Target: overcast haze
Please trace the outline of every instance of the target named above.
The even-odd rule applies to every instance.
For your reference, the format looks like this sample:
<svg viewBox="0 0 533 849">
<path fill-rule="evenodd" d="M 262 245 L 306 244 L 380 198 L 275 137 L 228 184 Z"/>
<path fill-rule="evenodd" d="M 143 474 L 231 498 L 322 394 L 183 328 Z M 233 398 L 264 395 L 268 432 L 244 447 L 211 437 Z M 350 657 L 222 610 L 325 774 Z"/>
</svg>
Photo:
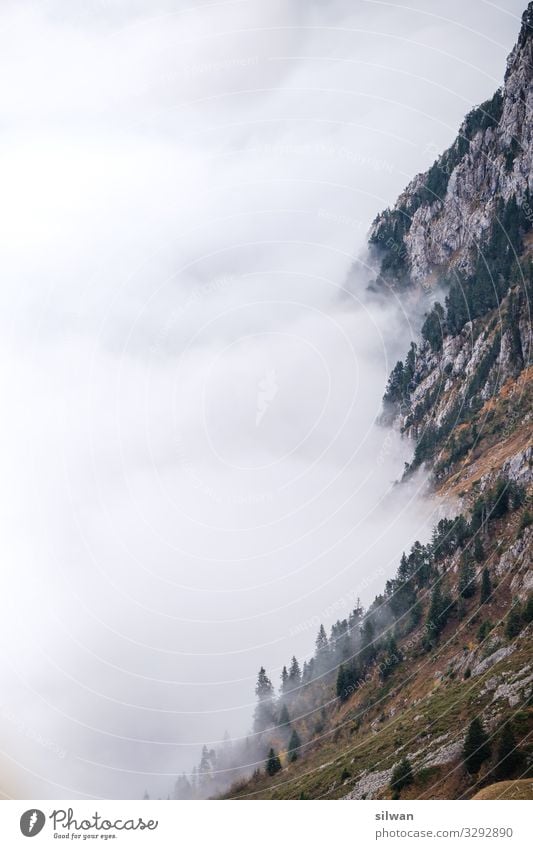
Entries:
<svg viewBox="0 0 533 849">
<path fill-rule="evenodd" d="M 5 796 L 54 797 L 167 795 L 178 772 L 192 768 L 202 743 L 245 734 L 250 725 L 256 671 L 262 662 L 277 685 L 281 666 L 296 652 L 301 662 L 311 653 L 318 624 L 346 615 L 358 595 L 369 604 L 414 538 L 426 539 L 439 505 L 423 497 L 424 477 L 401 489 L 393 486 L 411 449 L 396 436 L 374 426 L 388 373 L 416 330 L 414 315 L 392 302 L 386 308 L 368 301 L 365 235 L 372 218 L 453 139 L 464 114 L 501 85 L 506 59 L 518 32 L 522 3 L 415 2 L 268 2 L 186 3 L 143 0 L 4 2 L 0 14 L 0 206 L 2 417 L 1 461 L 2 631 L 0 730 L 2 789 Z"/>
</svg>

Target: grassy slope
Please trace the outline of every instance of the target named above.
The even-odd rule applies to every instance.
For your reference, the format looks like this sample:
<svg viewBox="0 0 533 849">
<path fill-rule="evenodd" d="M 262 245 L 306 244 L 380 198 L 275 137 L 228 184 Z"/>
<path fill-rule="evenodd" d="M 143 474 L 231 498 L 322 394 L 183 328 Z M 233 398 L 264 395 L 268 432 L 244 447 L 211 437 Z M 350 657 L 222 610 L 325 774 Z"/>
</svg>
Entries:
<svg viewBox="0 0 533 849">
<path fill-rule="evenodd" d="M 498 799 L 515 800 L 529 800 L 533 799 L 533 779 L 524 779 L 520 780 L 499 782 L 484 788 L 474 795 L 473 799 L 484 800 L 494 800 Z"/>
<path fill-rule="evenodd" d="M 466 777 L 458 756 L 442 766 L 422 767 L 424 758 L 444 745 L 458 740 L 471 716 L 490 705 L 494 693 L 484 688 L 494 675 L 506 681 L 523 674 L 530 656 L 527 634 L 518 639 L 513 653 L 482 675 L 465 679 L 446 672 L 447 663 L 467 646 L 474 646 L 478 621 L 457 629 L 457 623 L 453 621 L 448 626 L 437 656 L 420 658 L 402 667 L 383 690 L 377 681 L 369 682 L 344 708 L 331 711 L 329 726 L 298 762 L 288 766 L 273 780 L 263 775 L 228 794 L 235 799 L 240 797 L 289 799 L 308 798 L 341 798 L 349 794 L 362 773 L 381 771 L 392 767 L 403 753 L 409 754 L 417 776 L 416 783 L 402 794 L 402 798 L 443 798 L 470 797 L 476 790 L 476 785 Z M 513 707 L 499 704 L 500 715 L 511 716 L 523 750 L 533 754 L 531 731 L 533 724 L 533 708 L 529 706 Z M 365 702 L 370 696 L 376 704 L 362 717 Z M 493 606 L 489 613 L 498 615 Z M 389 795 L 385 789 L 379 796 Z"/>
</svg>

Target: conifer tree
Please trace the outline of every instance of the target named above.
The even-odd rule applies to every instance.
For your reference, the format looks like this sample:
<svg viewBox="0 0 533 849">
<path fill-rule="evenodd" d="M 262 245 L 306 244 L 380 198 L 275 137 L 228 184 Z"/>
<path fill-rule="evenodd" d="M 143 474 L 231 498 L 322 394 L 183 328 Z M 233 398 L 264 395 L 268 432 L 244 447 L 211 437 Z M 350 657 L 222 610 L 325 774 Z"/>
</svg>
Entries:
<svg viewBox="0 0 533 849">
<path fill-rule="evenodd" d="M 315 644 L 316 652 L 316 656 L 322 655 L 327 651 L 328 647 L 328 641 L 325 629 L 321 623 L 317 636 Z"/>
<path fill-rule="evenodd" d="M 273 686 L 265 671 L 264 667 L 261 667 L 258 674 L 258 678 L 255 690 L 256 695 L 259 699 L 270 698 L 273 696 Z"/>
<path fill-rule="evenodd" d="M 407 580 L 409 576 L 409 566 L 408 559 L 405 553 L 403 551 L 397 573 L 397 577 L 400 582 L 403 582 Z"/>
<path fill-rule="evenodd" d="M 260 732 L 273 724 L 275 715 L 273 699 L 274 693 L 274 689 L 270 680 L 266 673 L 264 667 L 261 667 L 258 674 L 258 678 L 255 690 L 258 701 L 256 706 L 254 718 L 254 730 Z"/>
<path fill-rule="evenodd" d="M 501 731 L 498 741 L 496 756 L 496 763 L 494 771 L 495 777 L 500 780 L 507 778 L 521 769 L 524 760 L 522 752 L 518 749 L 515 737 L 510 722 L 506 722 Z"/>
<path fill-rule="evenodd" d="M 472 775 L 477 774 L 483 762 L 489 758 L 491 753 L 490 746 L 486 732 L 480 719 L 475 717 L 469 725 L 463 747 L 463 762 L 468 772 Z"/>
<path fill-rule="evenodd" d="M 336 684 L 336 694 L 339 699 L 343 700 L 346 688 L 345 671 L 344 665 L 340 664 L 337 675 Z"/>
<path fill-rule="evenodd" d="M 391 775 L 390 783 L 390 787 L 393 793 L 393 797 L 398 798 L 400 793 L 403 788 L 412 784 L 414 780 L 411 764 L 407 757 L 404 757 L 394 768 Z"/>
<path fill-rule="evenodd" d="M 477 563 L 482 563 L 485 558 L 485 554 L 483 545 L 480 534 L 476 534 L 474 542 L 474 556 Z"/>
<path fill-rule="evenodd" d="M 488 569 L 485 567 L 482 572 L 481 580 L 480 599 L 480 604 L 486 604 L 490 599 L 492 591 L 490 576 Z"/>
<path fill-rule="evenodd" d="M 336 684 L 336 693 L 341 702 L 345 702 L 354 691 L 360 678 L 360 671 L 353 660 L 349 663 L 340 665 L 338 670 Z"/>
<path fill-rule="evenodd" d="M 505 629 L 505 633 L 508 638 L 512 639 L 518 635 L 522 627 L 520 612 L 518 604 L 514 603 L 509 612 L 506 619 Z"/>
<path fill-rule="evenodd" d="M 299 750 L 301 746 L 301 741 L 299 736 L 296 730 L 293 730 L 288 746 L 288 759 L 290 763 L 296 761 L 299 756 Z"/>
<path fill-rule="evenodd" d="M 288 679 L 290 687 L 293 688 L 299 685 L 301 681 L 301 676 L 300 667 L 298 662 L 295 656 L 292 657 L 290 668 L 288 675 Z"/>
<path fill-rule="evenodd" d="M 330 647 L 324 626 L 321 624 L 315 643 L 315 674 L 320 674 L 324 672 L 328 669 L 328 661 L 330 653 L 329 650 Z"/>
<path fill-rule="evenodd" d="M 287 667 L 284 665 L 282 669 L 281 676 L 281 690 L 284 694 L 287 690 L 288 684 L 289 674 L 287 670 Z"/>
<path fill-rule="evenodd" d="M 388 678 L 394 669 L 401 661 L 401 655 L 393 635 L 391 634 L 388 639 L 383 660 L 379 667 L 380 675 L 384 679 Z"/>
<path fill-rule="evenodd" d="M 443 595 L 439 580 L 435 586 L 432 593 L 431 600 L 426 622 L 426 627 L 427 631 L 424 643 L 427 648 L 433 645 L 437 642 L 439 634 L 443 629 L 446 623 L 448 617 L 449 599 Z"/>
<path fill-rule="evenodd" d="M 491 512 L 491 518 L 496 519 L 502 517 L 507 513 L 509 508 L 510 484 L 504 478 L 500 478 L 497 482 L 491 494 L 492 507 Z"/>
<path fill-rule="evenodd" d="M 522 611 L 522 619 L 525 624 L 529 624 L 533 619 L 533 593 L 528 596 Z"/>
<path fill-rule="evenodd" d="M 367 615 L 364 620 L 361 629 L 361 640 L 360 657 L 362 666 L 364 667 L 370 664 L 376 655 L 376 648 L 374 636 L 375 632 L 374 626 L 371 618 Z"/>
<path fill-rule="evenodd" d="M 202 748 L 200 763 L 198 770 L 198 776 L 200 785 L 206 785 L 213 778 L 213 772 L 216 760 L 216 753 L 214 749 L 208 749 L 205 744 Z"/>
<path fill-rule="evenodd" d="M 265 768 L 268 775 L 272 777 L 274 775 L 282 769 L 281 762 L 278 756 L 275 752 L 274 748 L 270 748 Z"/>
<path fill-rule="evenodd" d="M 475 579 L 475 572 L 469 557 L 467 555 L 462 561 L 460 569 L 458 588 L 460 596 L 463 598 L 469 598 L 473 596 L 476 590 Z"/>
<path fill-rule="evenodd" d="M 290 717 L 289 712 L 287 706 L 283 704 L 280 711 L 278 720 L 278 724 L 280 728 L 287 728 L 290 724 Z"/>
<path fill-rule="evenodd" d="M 442 348 L 444 332 L 444 318 L 445 314 L 444 309 L 441 304 L 437 300 L 430 311 L 426 316 L 421 331 L 423 338 L 427 340 L 434 352 L 438 351 Z"/>
<path fill-rule="evenodd" d="M 359 625 L 364 613 L 363 607 L 361 605 L 359 596 L 356 601 L 356 605 L 350 614 L 348 619 L 348 623 L 349 633 L 353 632 L 355 628 Z"/>
<path fill-rule="evenodd" d="M 476 538 L 481 534 L 486 532 L 488 519 L 488 508 L 484 498 L 480 497 L 475 500 L 470 523 L 470 531 L 472 534 L 476 534 Z"/>
<path fill-rule="evenodd" d="M 315 663 L 314 658 L 310 658 L 310 660 L 304 664 L 302 676 L 302 682 L 307 683 L 314 679 L 315 671 Z"/>
</svg>

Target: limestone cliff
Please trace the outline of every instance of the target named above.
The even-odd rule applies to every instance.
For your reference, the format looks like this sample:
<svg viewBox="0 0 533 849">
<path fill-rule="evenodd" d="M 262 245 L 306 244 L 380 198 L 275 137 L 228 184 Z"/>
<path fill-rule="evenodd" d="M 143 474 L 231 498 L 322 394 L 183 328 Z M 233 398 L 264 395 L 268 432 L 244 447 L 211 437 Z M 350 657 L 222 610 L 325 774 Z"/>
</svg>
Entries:
<svg viewBox="0 0 533 849">
<path fill-rule="evenodd" d="M 533 2 L 523 14 L 520 36 L 508 59 L 504 85 L 491 99 L 473 110 L 466 117 L 452 146 L 440 156 L 428 171 L 415 177 L 400 196 L 393 208 L 380 214 L 371 226 L 370 243 L 376 247 L 379 271 L 382 280 L 395 284 L 408 285 L 415 283 L 430 285 L 439 275 L 456 269 L 467 274 L 473 271 L 477 248 L 481 247 L 495 222 L 502 219 L 502 205 L 514 198 L 526 218 L 533 218 L 533 207 L 530 200 L 533 181 L 533 90 L 531 85 L 533 69 Z"/>
</svg>

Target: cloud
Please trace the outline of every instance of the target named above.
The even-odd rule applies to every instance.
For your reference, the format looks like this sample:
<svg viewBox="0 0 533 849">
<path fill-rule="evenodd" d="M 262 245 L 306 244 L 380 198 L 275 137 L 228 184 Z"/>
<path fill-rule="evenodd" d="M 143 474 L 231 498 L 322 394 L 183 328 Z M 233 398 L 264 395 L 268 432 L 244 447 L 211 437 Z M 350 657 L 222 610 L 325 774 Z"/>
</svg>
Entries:
<svg viewBox="0 0 533 849">
<path fill-rule="evenodd" d="M 414 331 L 402 310 L 367 301 L 364 290 L 370 272 L 357 260 L 370 219 L 429 158 L 428 141 L 442 147 L 452 138 L 468 99 L 488 96 L 515 34 L 515 22 L 484 8 L 484 34 L 466 29 L 471 13 L 462 3 L 452 9 L 460 26 L 392 4 L 233 3 L 197 5 L 138 2 L 4 3 L 0 17 L 0 74 L 11 82 L 0 93 L 1 231 L 2 440 L 3 634 L 1 740 L 9 770 L 4 792 L 35 797 L 140 796 L 146 787 L 165 796 L 175 774 L 196 762 L 200 744 L 248 731 L 256 668 L 264 662 L 274 678 L 294 651 L 302 660 L 312 649 L 315 617 L 329 625 L 353 593 L 370 602 L 413 539 L 427 533 L 436 504 L 420 497 L 423 479 L 400 491 L 394 486 L 410 446 L 374 424 L 388 372 Z M 453 36 L 455 56 L 441 49 L 445 35 Z M 496 31 L 502 44 L 499 56 L 490 39 Z"/>
</svg>

